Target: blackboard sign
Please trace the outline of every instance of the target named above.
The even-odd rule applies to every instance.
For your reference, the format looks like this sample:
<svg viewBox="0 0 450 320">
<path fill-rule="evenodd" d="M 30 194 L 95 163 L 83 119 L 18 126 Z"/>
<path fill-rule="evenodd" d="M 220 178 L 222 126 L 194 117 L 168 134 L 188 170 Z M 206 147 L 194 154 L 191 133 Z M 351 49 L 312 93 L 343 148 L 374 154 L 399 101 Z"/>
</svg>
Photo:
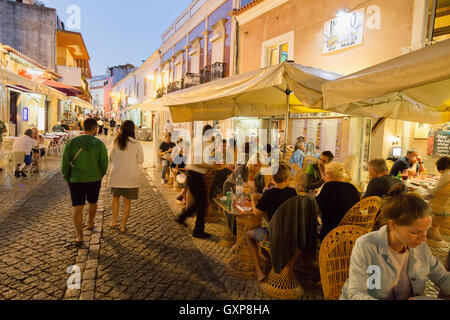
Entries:
<svg viewBox="0 0 450 320">
<path fill-rule="evenodd" d="M 450 156 L 450 132 L 446 131 L 442 132 L 439 132 L 435 134 L 434 145 L 434 154 L 437 156 L 441 157 L 446 156 Z"/>
</svg>

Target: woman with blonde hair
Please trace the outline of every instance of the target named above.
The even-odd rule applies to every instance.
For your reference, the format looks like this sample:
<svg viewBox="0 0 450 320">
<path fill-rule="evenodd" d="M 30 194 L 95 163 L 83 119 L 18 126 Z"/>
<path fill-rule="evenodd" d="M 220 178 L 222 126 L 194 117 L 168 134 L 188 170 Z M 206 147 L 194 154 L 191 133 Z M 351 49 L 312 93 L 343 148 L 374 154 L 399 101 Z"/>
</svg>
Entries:
<svg viewBox="0 0 450 320">
<path fill-rule="evenodd" d="M 321 213 L 322 227 L 319 239 L 321 240 L 333 229 L 337 227 L 348 210 L 360 201 L 360 194 L 353 184 L 344 181 L 346 172 L 344 166 L 341 164 L 336 162 L 332 162 L 325 165 L 324 178 L 325 183 L 316 199 L 318 205 Z"/>
<path fill-rule="evenodd" d="M 139 165 L 143 164 L 144 159 L 142 146 L 135 136 L 135 130 L 133 121 L 128 120 L 123 122 L 117 135 L 113 142 L 110 154 L 110 161 L 112 165 L 109 181 L 113 198 L 112 201 L 112 218 L 111 227 L 117 227 L 117 221 L 120 202 L 120 198 L 123 197 L 123 203 L 122 220 L 120 228 L 121 233 L 124 233 L 126 229 L 126 223 L 130 214 L 131 208 L 131 200 L 138 200 L 139 176 Z"/>
</svg>

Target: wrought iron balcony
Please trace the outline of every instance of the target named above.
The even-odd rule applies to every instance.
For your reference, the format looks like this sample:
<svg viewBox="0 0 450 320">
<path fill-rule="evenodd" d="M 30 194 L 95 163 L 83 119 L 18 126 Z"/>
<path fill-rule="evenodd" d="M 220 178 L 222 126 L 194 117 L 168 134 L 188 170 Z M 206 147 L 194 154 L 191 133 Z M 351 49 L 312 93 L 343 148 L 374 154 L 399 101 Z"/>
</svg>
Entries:
<svg viewBox="0 0 450 320">
<path fill-rule="evenodd" d="M 196 86 L 205 83 L 220 79 L 225 77 L 227 63 L 218 62 L 201 69 L 200 74 L 190 73 L 186 73 L 185 77 L 181 80 L 170 83 L 165 87 L 161 88 L 157 90 L 157 98 L 160 98 L 166 94 L 172 93 L 180 90 Z"/>
</svg>

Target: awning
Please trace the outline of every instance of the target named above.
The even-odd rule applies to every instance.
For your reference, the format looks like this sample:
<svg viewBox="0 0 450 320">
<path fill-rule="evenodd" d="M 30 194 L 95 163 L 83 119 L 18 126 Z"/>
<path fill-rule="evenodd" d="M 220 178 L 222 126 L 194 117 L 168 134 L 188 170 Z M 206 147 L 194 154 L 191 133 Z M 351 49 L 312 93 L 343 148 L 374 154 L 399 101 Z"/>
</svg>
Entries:
<svg viewBox="0 0 450 320">
<path fill-rule="evenodd" d="M 25 78 L 14 73 L 0 68 L 0 83 L 4 84 L 5 86 L 10 85 L 23 87 L 28 89 L 33 92 L 48 96 L 50 98 L 54 98 L 62 100 L 66 100 L 67 96 L 63 93 L 53 88 L 49 87 L 45 85 L 29 79 Z"/>
<path fill-rule="evenodd" d="M 94 108 L 92 104 L 87 101 L 80 99 L 76 97 L 71 96 L 67 98 L 69 99 L 68 100 L 73 103 L 77 106 L 91 110 L 94 110 Z"/>
<path fill-rule="evenodd" d="M 77 96 L 77 95 L 82 93 L 83 92 L 73 87 L 66 84 L 47 79 L 42 82 L 42 84 L 53 88 L 64 93 L 68 96 Z"/>
<path fill-rule="evenodd" d="M 223 120 L 235 117 L 267 117 L 285 115 L 287 111 L 287 97 L 286 92 L 288 88 L 294 93 L 289 96 L 290 112 L 295 113 L 320 112 L 328 112 L 323 109 L 322 86 L 325 82 L 337 79 L 341 75 L 288 62 L 278 65 L 218 80 L 166 95 L 160 99 L 155 100 L 154 105 L 169 106 L 173 122 L 183 122 L 217 120 Z"/>
<path fill-rule="evenodd" d="M 150 100 L 145 101 L 142 103 L 128 108 L 125 110 L 134 110 L 138 109 L 141 111 L 163 111 L 168 112 L 171 110 L 166 106 L 162 105 L 157 102 L 159 100 L 152 99 Z"/>
<path fill-rule="evenodd" d="M 436 44 L 393 59 L 344 77 L 335 81 L 326 83 L 323 87 L 325 106 L 327 110 L 343 113 L 379 118 L 384 117 L 408 121 L 435 124 L 444 123 L 450 121 L 450 40 L 446 40 Z"/>
</svg>

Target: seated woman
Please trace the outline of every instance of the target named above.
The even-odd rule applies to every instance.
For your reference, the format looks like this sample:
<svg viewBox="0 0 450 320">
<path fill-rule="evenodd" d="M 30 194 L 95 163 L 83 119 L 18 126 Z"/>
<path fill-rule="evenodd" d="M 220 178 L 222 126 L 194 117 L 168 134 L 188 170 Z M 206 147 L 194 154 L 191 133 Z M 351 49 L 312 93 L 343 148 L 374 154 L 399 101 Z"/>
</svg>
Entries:
<svg viewBox="0 0 450 320">
<path fill-rule="evenodd" d="M 344 216 L 350 208 L 360 201 L 360 195 L 357 189 L 351 184 L 347 182 L 343 182 L 345 170 L 342 164 L 336 162 L 332 162 L 325 165 L 324 178 L 325 183 L 316 199 L 318 205 L 321 213 L 322 227 L 319 237 L 321 241 L 333 229 L 337 227 Z"/>
<path fill-rule="evenodd" d="M 425 198 L 427 200 L 431 199 L 435 196 L 441 191 L 443 187 L 450 183 L 450 157 L 446 156 L 439 159 L 436 163 L 437 169 L 441 176 L 435 186 Z"/>
<path fill-rule="evenodd" d="M 271 219 L 280 206 L 287 200 L 298 195 L 295 189 L 287 187 L 290 168 L 284 163 L 280 163 L 278 172 L 273 176 L 273 180 L 275 183 L 275 187 L 265 191 L 261 198 L 257 201 L 258 194 L 252 194 L 252 207 L 255 215 L 265 215 L 269 223 Z M 247 232 L 247 244 L 255 265 L 258 281 L 261 281 L 266 277 L 262 270 L 260 264 L 257 245 L 257 241 L 263 241 L 267 232 L 267 228 L 256 228 Z"/>
<path fill-rule="evenodd" d="M 301 168 L 303 168 L 303 164 L 305 156 L 302 150 L 304 148 L 304 144 L 301 142 L 297 142 L 294 148 L 294 152 L 293 152 L 290 160 L 289 163 L 293 163 L 298 165 Z"/>
<path fill-rule="evenodd" d="M 383 204 L 381 210 L 387 224 L 377 231 L 362 236 L 355 242 L 350 261 L 349 278 L 345 284 L 341 296 L 341 300 L 407 300 L 417 296 L 423 296 L 426 280 L 430 280 L 436 284 L 444 295 L 450 295 L 450 274 L 431 252 L 426 242 L 428 230 L 432 227 L 432 220 L 429 205 L 419 196 L 412 193 L 405 193 L 405 186 L 397 183 L 389 193 L 389 197 Z"/>
<path fill-rule="evenodd" d="M 190 146 L 184 146 L 183 143 L 183 139 L 180 137 L 177 142 L 176 146 L 173 149 L 170 157 L 172 162 L 171 162 L 169 166 L 170 170 L 170 178 L 169 180 L 173 181 L 173 185 L 175 189 L 177 187 L 177 183 L 176 178 L 180 171 L 180 169 L 184 169 L 185 167 L 186 161 L 186 157 L 182 154 L 184 154 L 184 148 L 188 148 Z"/>
</svg>

